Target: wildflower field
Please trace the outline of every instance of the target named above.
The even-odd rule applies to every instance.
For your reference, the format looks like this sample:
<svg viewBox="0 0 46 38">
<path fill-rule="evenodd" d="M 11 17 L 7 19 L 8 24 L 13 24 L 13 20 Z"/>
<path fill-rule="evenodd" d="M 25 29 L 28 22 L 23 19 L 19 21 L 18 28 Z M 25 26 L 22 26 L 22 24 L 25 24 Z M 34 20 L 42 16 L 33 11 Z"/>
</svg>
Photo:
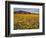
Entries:
<svg viewBox="0 0 46 38">
<path fill-rule="evenodd" d="M 32 14 L 14 14 L 14 30 L 19 29 L 38 29 L 39 27 L 39 14 L 34 14 L 30 13 Z"/>
</svg>

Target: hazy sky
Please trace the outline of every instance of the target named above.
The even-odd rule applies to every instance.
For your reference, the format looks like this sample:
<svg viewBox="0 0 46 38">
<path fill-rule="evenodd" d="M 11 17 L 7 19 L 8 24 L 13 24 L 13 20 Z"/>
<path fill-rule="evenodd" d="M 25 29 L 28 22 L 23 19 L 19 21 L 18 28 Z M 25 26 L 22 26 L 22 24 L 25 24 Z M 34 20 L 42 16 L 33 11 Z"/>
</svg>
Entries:
<svg viewBox="0 0 46 38">
<path fill-rule="evenodd" d="M 23 11 L 30 12 L 39 13 L 39 9 L 37 8 L 15 8 L 14 11 Z"/>
</svg>

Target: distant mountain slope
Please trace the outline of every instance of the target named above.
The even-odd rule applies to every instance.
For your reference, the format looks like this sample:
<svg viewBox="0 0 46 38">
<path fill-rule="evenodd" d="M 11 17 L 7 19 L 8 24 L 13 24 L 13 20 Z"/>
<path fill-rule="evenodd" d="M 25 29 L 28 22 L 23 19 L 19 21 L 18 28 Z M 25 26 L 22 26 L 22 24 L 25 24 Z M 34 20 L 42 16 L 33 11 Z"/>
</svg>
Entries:
<svg viewBox="0 0 46 38">
<path fill-rule="evenodd" d="M 34 13 L 23 11 L 16 11 L 13 13 L 18 14 L 37 14 L 39 13 Z"/>
</svg>

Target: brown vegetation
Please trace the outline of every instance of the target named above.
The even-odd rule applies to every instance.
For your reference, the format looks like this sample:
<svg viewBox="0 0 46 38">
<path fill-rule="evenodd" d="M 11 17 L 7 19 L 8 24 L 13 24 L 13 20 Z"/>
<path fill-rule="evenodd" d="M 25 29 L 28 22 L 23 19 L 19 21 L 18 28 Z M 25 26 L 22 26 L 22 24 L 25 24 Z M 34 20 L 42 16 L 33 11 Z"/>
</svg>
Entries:
<svg viewBox="0 0 46 38">
<path fill-rule="evenodd" d="M 32 13 L 34 14 L 30 13 L 31 14 L 27 13 L 29 14 L 21 13 L 16 12 L 16 14 L 14 14 L 14 30 L 17 29 L 38 29 L 39 27 L 39 14 L 36 14 Z"/>
</svg>

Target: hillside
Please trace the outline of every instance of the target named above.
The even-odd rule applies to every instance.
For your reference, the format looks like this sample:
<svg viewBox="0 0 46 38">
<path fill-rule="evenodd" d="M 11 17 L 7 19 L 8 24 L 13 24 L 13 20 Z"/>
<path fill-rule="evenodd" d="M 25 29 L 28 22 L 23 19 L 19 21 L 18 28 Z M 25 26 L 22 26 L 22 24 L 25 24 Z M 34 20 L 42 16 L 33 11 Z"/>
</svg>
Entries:
<svg viewBox="0 0 46 38">
<path fill-rule="evenodd" d="M 27 12 L 18 11 L 20 12 L 15 12 L 14 17 L 14 30 L 19 29 L 38 29 L 39 27 L 39 14 Z"/>
</svg>

